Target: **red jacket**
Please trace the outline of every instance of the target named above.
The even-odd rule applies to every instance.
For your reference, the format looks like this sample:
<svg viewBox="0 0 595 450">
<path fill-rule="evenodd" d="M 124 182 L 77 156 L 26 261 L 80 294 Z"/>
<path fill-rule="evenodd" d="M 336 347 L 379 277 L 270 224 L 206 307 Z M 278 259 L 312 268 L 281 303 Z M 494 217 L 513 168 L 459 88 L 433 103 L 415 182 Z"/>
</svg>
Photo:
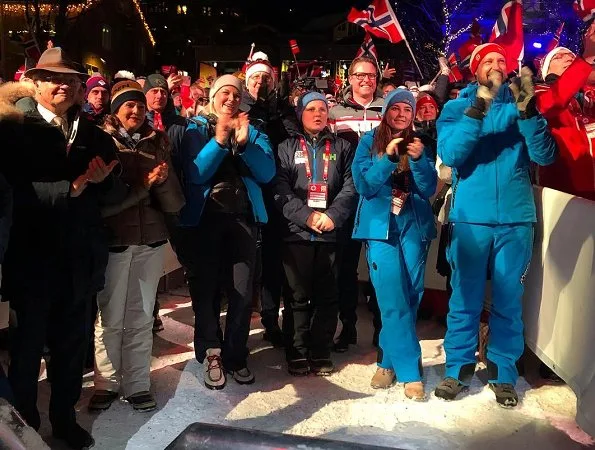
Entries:
<svg viewBox="0 0 595 450">
<path fill-rule="evenodd" d="M 537 108 L 546 119 L 559 149 L 559 155 L 556 161 L 549 166 L 539 167 L 539 184 L 554 189 L 571 194 L 595 200 L 595 87 L 585 86 L 593 67 L 578 56 L 568 69 L 552 85 L 537 85 L 536 90 L 536 96 Z M 582 107 L 575 97 L 582 89 L 584 93 L 584 101 Z"/>
</svg>

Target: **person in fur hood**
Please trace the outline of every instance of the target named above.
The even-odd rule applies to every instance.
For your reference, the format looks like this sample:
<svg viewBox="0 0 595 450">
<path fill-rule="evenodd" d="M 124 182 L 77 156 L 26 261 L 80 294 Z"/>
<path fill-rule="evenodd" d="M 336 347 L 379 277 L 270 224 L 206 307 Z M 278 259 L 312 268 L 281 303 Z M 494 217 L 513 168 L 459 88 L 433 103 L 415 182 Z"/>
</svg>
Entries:
<svg viewBox="0 0 595 450">
<path fill-rule="evenodd" d="M 0 134 L 4 141 L 0 153 L 0 171 L 12 189 L 14 202 L 11 234 L 3 265 L 2 293 L 14 312 L 14 334 L 11 340 L 9 378 L 14 394 L 16 408 L 29 425 L 38 430 L 41 424 L 37 403 L 38 378 L 43 347 L 46 342 L 50 349 L 52 390 L 49 415 L 54 437 L 65 440 L 71 448 L 84 448 L 93 444 L 92 435 L 77 424 L 74 407 L 80 396 L 92 296 L 101 284 L 107 258 L 107 243 L 104 235 L 100 205 L 120 202 L 127 195 L 127 187 L 112 173 L 118 163 L 113 142 L 108 135 L 80 115 L 80 109 L 75 103 L 77 92 L 87 75 L 80 73 L 59 47 L 45 50 L 36 67 L 24 73 L 33 83 L 8 83 L 0 87 Z"/>
</svg>

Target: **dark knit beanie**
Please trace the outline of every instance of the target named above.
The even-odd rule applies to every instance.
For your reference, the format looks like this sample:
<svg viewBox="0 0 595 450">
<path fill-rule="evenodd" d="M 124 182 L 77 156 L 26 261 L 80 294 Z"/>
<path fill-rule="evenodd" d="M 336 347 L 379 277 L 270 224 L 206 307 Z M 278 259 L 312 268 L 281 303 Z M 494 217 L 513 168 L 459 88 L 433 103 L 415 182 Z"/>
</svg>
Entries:
<svg viewBox="0 0 595 450">
<path fill-rule="evenodd" d="M 91 77 L 86 81 L 86 91 L 85 98 L 89 95 L 90 91 L 94 88 L 99 87 L 106 89 L 109 93 L 109 85 L 107 81 L 102 76 L 98 75 L 95 75 Z"/>
<path fill-rule="evenodd" d="M 145 84 L 143 90 L 145 94 L 150 90 L 156 88 L 160 88 L 164 89 L 168 92 L 168 85 L 166 79 L 162 75 L 158 74 L 150 74 L 146 79 Z"/>
<path fill-rule="evenodd" d="M 128 101 L 134 100 L 135 101 L 139 101 L 146 105 L 146 98 L 140 85 L 135 81 L 125 80 L 117 83 L 113 86 L 111 94 L 111 113 L 116 114 L 121 105 Z"/>
</svg>

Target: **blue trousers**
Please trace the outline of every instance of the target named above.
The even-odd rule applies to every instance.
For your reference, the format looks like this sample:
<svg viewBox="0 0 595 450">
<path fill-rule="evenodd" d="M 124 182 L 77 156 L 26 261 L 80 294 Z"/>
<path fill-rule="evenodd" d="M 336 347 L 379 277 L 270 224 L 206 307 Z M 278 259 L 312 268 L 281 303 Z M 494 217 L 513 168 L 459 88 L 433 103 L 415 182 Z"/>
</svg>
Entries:
<svg viewBox="0 0 595 450">
<path fill-rule="evenodd" d="M 394 370 L 400 382 L 413 382 L 422 380 L 421 349 L 416 333 L 416 325 L 417 311 L 423 295 L 425 267 L 429 245 L 429 241 L 424 241 L 411 208 L 405 208 L 399 216 L 391 215 L 391 229 L 388 241 L 367 241 L 367 256 L 371 280 L 375 289 L 382 320 L 382 326 L 379 338 L 379 349 L 378 367 Z"/>
<path fill-rule="evenodd" d="M 453 223 L 450 229 L 451 236 L 447 256 L 452 269 L 450 309 L 447 320 L 448 328 L 444 342 L 446 357 L 446 376 L 457 379 L 464 384 L 469 384 L 475 370 L 479 323 L 483 306 L 487 271 L 489 266 L 491 272 L 492 302 L 489 326 L 490 332 L 487 354 L 489 383 L 516 383 L 518 376 L 516 363 L 524 351 L 522 312 L 522 298 L 524 290 L 524 283 L 532 253 L 533 239 L 533 227 L 532 223 L 494 226 L 462 223 Z"/>
</svg>

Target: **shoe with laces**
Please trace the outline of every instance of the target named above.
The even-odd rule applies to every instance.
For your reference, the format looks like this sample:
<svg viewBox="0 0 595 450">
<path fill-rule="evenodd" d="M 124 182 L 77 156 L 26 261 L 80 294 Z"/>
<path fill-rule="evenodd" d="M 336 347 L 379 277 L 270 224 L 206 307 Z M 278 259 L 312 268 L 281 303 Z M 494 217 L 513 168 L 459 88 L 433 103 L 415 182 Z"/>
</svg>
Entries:
<svg viewBox="0 0 595 450">
<path fill-rule="evenodd" d="M 224 388 L 226 384 L 226 376 L 223 367 L 221 357 L 221 348 L 212 348 L 206 350 L 206 356 L 203 362 L 204 372 L 204 383 L 207 388 L 213 390 L 220 390 Z"/>
<path fill-rule="evenodd" d="M 246 385 L 253 384 L 255 380 L 254 374 L 246 367 L 235 371 L 229 371 L 233 378 L 238 384 L 242 385 Z"/>
<path fill-rule="evenodd" d="M 501 406 L 505 408 L 512 408 L 518 406 L 518 396 L 513 385 L 506 383 L 490 383 L 489 385 L 492 390 L 495 394 L 497 403 Z"/>
<path fill-rule="evenodd" d="M 435 392 L 436 397 L 441 398 L 445 400 L 454 400 L 460 392 L 468 388 L 456 379 L 449 377 L 447 377 L 436 387 Z"/>
</svg>

